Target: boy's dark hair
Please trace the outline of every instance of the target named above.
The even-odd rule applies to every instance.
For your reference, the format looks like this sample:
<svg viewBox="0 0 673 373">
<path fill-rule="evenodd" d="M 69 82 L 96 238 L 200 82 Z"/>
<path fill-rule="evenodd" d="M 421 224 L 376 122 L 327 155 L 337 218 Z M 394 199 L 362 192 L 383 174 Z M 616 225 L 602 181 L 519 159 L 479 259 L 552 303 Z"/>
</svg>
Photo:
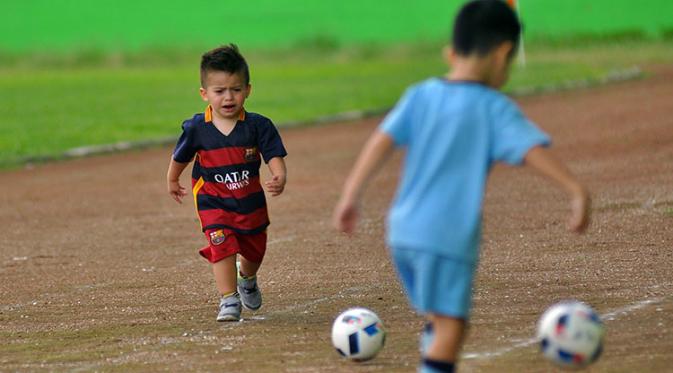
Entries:
<svg viewBox="0 0 673 373">
<path fill-rule="evenodd" d="M 487 54 L 493 49 L 502 43 L 508 41 L 513 43 L 512 56 L 517 49 L 522 27 L 513 9 L 504 0 L 476 0 L 468 3 L 460 10 L 455 20 L 452 38 L 454 51 L 458 54 L 466 56 L 475 53 L 482 56 Z"/>
<path fill-rule="evenodd" d="M 242 74 L 246 85 L 249 84 L 250 78 L 248 65 L 245 59 L 240 53 L 237 46 L 234 44 L 229 44 L 209 51 L 202 55 L 200 70 L 201 85 L 205 88 L 205 82 L 208 71 L 221 71 L 233 74 Z"/>
</svg>

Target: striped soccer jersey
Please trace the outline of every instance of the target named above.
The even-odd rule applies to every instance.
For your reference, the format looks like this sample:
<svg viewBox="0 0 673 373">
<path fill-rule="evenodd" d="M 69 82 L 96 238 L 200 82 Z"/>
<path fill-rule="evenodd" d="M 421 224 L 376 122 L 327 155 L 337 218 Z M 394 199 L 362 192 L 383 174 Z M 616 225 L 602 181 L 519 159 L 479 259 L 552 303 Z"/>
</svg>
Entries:
<svg viewBox="0 0 673 373">
<path fill-rule="evenodd" d="M 192 190 L 202 230 L 218 228 L 225 228 L 244 234 L 254 234 L 264 231 L 269 224 L 269 220 L 264 192 L 261 185 L 259 172 L 262 158 L 267 162 L 275 157 L 283 157 L 287 154 L 279 134 L 271 120 L 261 115 L 244 111 L 229 136 L 221 133 L 212 122 L 212 109 L 209 105 L 203 113 L 199 113 L 182 123 L 183 132 L 173 152 L 173 159 L 177 162 L 186 163 L 194 159 L 192 174 Z"/>
</svg>

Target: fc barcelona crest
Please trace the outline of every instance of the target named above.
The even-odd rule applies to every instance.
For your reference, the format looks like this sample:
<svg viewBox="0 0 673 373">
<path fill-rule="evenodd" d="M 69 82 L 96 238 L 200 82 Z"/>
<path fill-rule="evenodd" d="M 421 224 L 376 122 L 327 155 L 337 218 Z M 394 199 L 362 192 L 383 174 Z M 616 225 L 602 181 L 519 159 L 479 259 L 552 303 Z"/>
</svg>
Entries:
<svg viewBox="0 0 673 373">
<path fill-rule="evenodd" d="M 212 245 L 217 245 L 222 244 L 225 240 L 226 237 L 223 231 L 221 229 L 211 232 L 210 233 L 210 240 Z"/>
<path fill-rule="evenodd" d="M 251 147 L 253 148 L 246 148 L 245 151 L 245 159 L 247 162 L 251 162 L 256 160 L 257 158 L 257 148 L 255 147 Z"/>
</svg>

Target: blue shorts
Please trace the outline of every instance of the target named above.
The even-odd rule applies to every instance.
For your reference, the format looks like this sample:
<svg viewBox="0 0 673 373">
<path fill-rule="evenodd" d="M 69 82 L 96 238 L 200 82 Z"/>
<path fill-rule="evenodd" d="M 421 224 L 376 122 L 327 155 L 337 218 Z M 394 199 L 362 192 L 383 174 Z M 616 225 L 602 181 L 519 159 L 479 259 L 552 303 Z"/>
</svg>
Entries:
<svg viewBox="0 0 673 373">
<path fill-rule="evenodd" d="M 391 252 L 394 264 L 405 291 L 413 307 L 423 314 L 434 314 L 468 320 L 471 306 L 473 280 L 477 263 L 456 260 L 419 250 L 393 248 Z"/>
</svg>

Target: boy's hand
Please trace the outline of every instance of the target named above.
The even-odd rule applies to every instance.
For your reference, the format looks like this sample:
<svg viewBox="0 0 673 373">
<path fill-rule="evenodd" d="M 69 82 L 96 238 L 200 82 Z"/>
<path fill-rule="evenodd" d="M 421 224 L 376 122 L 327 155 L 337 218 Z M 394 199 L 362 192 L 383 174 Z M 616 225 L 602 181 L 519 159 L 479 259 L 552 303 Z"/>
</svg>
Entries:
<svg viewBox="0 0 673 373">
<path fill-rule="evenodd" d="M 187 195 L 186 189 L 179 184 L 179 181 L 169 181 L 168 184 L 168 191 L 171 196 L 175 200 L 179 203 L 182 203 L 182 198 Z"/>
<path fill-rule="evenodd" d="M 528 151 L 524 159 L 526 164 L 531 166 L 543 175 L 546 176 L 560 184 L 570 194 L 570 206 L 571 210 L 570 217 L 568 221 L 568 229 L 575 232 L 580 233 L 585 231 L 589 224 L 590 206 L 590 197 L 588 192 L 579 182 L 571 172 L 548 151 L 541 147 L 537 146 Z"/>
<path fill-rule="evenodd" d="M 395 143 L 391 136 L 379 130 L 372 134 L 362 150 L 345 183 L 341 197 L 335 208 L 333 215 L 333 225 L 338 230 L 350 234 L 354 233 L 359 217 L 359 203 L 362 191 L 370 176 L 374 174 L 395 149 Z"/>
<path fill-rule="evenodd" d="M 285 182 L 286 184 L 286 179 L 284 175 L 275 175 L 269 180 L 264 183 L 267 190 L 272 196 L 277 196 L 281 194 L 284 190 Z"/>
<path fill-rule="evenodd" d="M 575 232 L 580 233 L 584 232 L 588 226 L 590 221 L 590 213 L 591 201 L 588 192 L 582 189 L 582 190 L 574 195 L 571 200 L 571 215 L 568 221 L 568 229 Z"/>
<path fill-rule="evenodd" d="M 359 216 L 358 208 L 355 202 L 343 198 L 337 204 L 333 213 L 333 225 L 337 230 L 351 235 L 355 230 Z"/>
<path fill-rule="evenodd" d="M 190 162 L 177 162 L 171 157 L 167 174 L 167 178 L 168 192 L 172 197 L 175 200 L 179 203 L 182 203 L 182 198 L 187 194 L 186 189 L 181 186 L 179 182 L 179 178 L 184 169 L 185 169 Z"/>
</svg>

